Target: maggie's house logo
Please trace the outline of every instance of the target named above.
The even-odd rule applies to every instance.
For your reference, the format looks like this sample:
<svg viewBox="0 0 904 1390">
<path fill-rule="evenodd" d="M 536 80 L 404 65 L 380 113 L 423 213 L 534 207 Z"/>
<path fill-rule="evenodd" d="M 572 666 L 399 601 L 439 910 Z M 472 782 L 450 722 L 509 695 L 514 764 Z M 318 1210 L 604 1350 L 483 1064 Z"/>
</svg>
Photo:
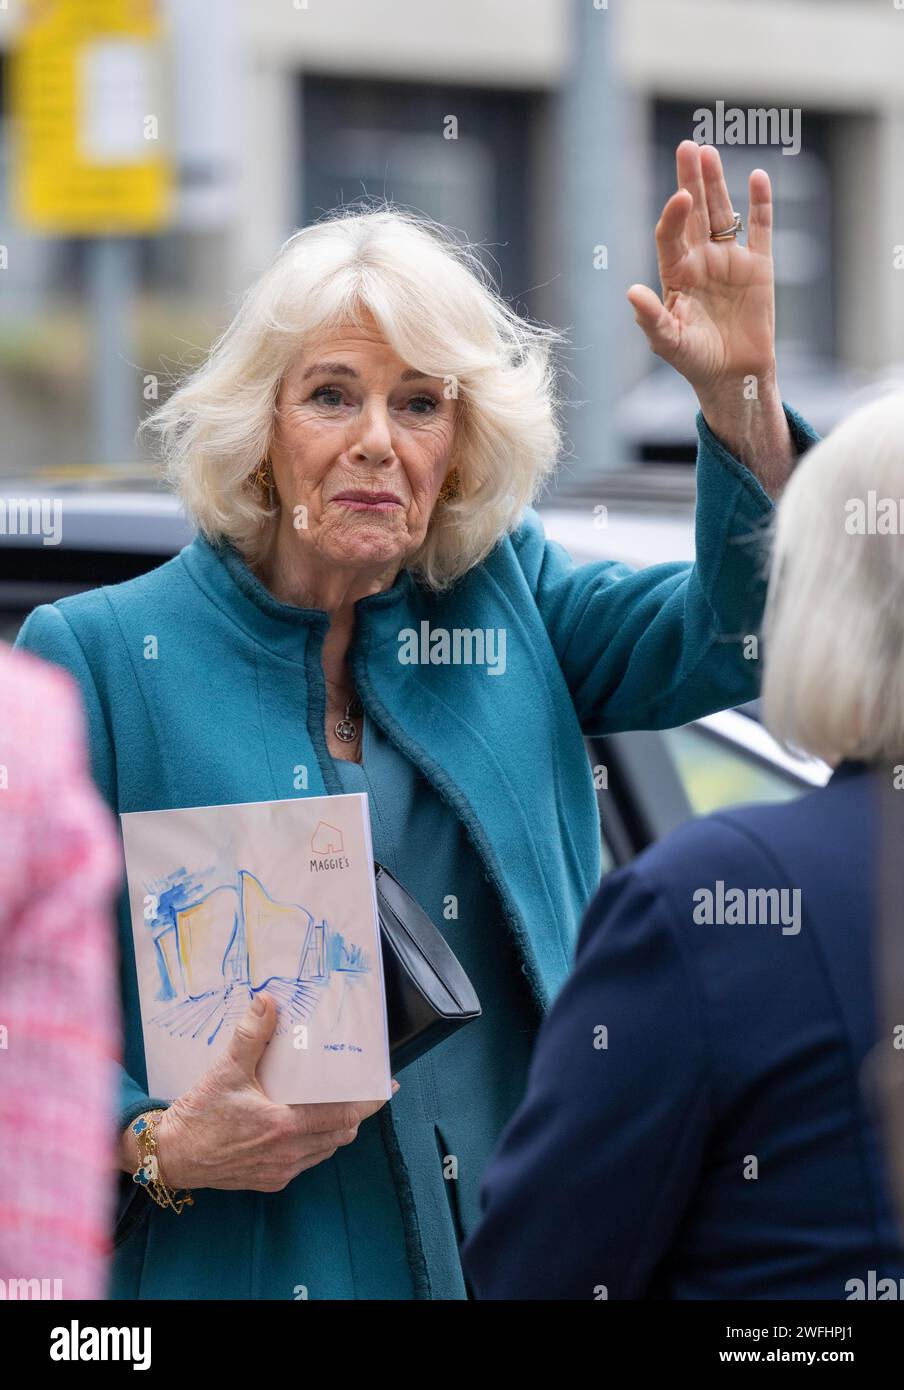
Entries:
<svg viewBox="0 0 904 1390">
<path fill-rule="evenodd" d="M 131 1362 L 134 1370 L 149 1370 L 151 1363 L 151 1327 L 82 1327 L 77 1320 L 72 1320 L 68 1326 L 53 1327 L 50 1336 L 50 1358 L 55 1361 L 120 1361 Z"/>
<path fill-rule="evenodd" d="M 321 820 L 312 834 L 310 847 L 311 849 L 310 870 L 316 873 L 350 867 L 350 858 L 343 853 L 344 842 L 342 830 L 333 825 Z"/>
</svg>

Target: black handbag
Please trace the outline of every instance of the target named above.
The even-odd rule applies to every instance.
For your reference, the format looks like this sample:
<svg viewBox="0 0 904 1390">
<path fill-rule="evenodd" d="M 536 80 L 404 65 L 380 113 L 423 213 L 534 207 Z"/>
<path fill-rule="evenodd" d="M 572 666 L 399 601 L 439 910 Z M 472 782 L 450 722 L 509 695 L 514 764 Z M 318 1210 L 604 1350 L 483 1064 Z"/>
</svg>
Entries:
<svg viewBox="0 0 904 1390">
<path fill-rule="evenodd" d="M 480 1000 L 461 964 L 427 914 L 385 867 L 375 861 L 374 867 L 388 1023 L 391 1071 L 402 1069 L 469 1022 L 481 1016 Z"/>
</svg>

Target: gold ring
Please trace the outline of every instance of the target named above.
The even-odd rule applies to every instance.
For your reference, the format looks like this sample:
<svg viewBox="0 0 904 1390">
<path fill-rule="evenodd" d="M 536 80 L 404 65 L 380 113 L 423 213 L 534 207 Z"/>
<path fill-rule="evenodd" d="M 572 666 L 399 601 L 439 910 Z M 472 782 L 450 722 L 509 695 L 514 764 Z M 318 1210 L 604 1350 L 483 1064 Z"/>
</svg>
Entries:
<svg viewBox="0 0 904 1390">
<path fill-rule="evenodd" d="M 741 214 L 733 213 L 734 219 L 731 227 L 718 232 L 710 232 L 710 239 L 716 241 L 726 239 L 732 239 L 736 237 L 739 231 L 743 230 L 743 224 Z"/>
</svg>

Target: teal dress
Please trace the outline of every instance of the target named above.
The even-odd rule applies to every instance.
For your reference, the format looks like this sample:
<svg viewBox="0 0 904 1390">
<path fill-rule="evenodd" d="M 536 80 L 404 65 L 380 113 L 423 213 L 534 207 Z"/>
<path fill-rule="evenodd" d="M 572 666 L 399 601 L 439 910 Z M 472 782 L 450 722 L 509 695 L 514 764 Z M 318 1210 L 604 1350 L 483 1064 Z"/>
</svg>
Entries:
<svg viewBox="0 0 904 1390">
<path fill-rule="evenodd" d="M 442 933 L 473 982 L 484 1014 L 396 1075 L 401 1087 L 391 1102 L 398 1139 L 410 1176 L 432 1297 L 453 1300 L 467 1295 L 455 1248 L 473 1230 L 479 1216 L 479 1179 L 503 1128 L 524 1094 L 530 1053 L 540 1019 L 539 1009 L 516 959 L 514 943 L 491 884 L 485 878 L 461 821 L 373 721 L 364 717 L 362 764 L 331 758 L 345 792 L 366 792 L 370 810 L 374 855 L 410 891 Z M 391 1180 L 386 1159 L 381 1179 Z M 472 1103 L 478 1091 L 483 1103 Z"/>
</svg>

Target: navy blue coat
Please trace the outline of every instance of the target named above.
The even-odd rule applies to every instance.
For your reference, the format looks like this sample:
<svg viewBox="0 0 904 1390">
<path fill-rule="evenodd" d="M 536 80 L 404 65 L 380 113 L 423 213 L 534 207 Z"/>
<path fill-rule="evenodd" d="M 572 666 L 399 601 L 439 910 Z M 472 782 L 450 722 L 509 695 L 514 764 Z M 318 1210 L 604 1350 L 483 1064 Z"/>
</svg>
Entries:
<svg viewBox="0 0 904 1390">
<path fill-rule="evenodd" d="M 573 973 L 541 1028 L 525 1100 L 507 1128 L 482 1186 L 483 1219 L 465 1249 L 465 1266 L 478 1298 L 851 1298 L 857 1279 L 904 1278 L 904 1258 L 895 1227 L 874 1116 L 858 1076 L 878 1035 L 871 967 L 877 815 L 875 777 L 861 764 L 848 763 L 838 769 L 826 787 L 787 804 L 745 807 L 691 822 L 603 882 L 582 926 Z M 705 923 L 707 888 L 717 911 L 720 879 L 724 917 L 756 916 L 759 922 Z M 786 889 L 785 899 L 749 898 L 748 889 Z"/>
</svg>

